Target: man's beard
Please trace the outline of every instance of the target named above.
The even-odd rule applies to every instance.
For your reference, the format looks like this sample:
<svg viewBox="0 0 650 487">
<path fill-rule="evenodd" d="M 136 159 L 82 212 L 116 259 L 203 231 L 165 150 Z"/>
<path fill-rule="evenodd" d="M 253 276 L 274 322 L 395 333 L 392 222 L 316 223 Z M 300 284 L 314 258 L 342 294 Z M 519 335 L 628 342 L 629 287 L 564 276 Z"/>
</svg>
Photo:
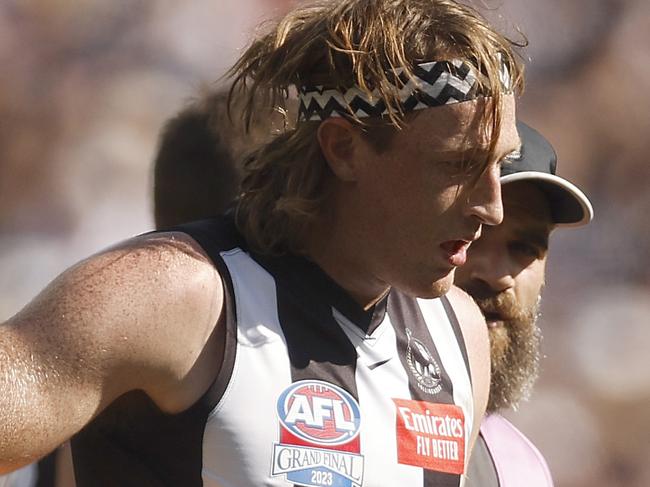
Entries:
<svg viewBox="0 0 650 487">
<path fill-rule="evenodd" d="M 488 329 L 490 336 L 491 358 L 491 381 L 487 412 L 491 413 L 503 408 L 516 408 L 521 400 L 528 399 L 539 372 L 540 349 L 541 333 L 536 323 L 538 316 L 538 300 L 532 307 L 524 308 L 518 305 L 515 296 L 506 292 L 479 299 L 474 298 L 481 309 L 488 317 L 494 314 L 498 314 L 504 325 Z"/>
</svg>

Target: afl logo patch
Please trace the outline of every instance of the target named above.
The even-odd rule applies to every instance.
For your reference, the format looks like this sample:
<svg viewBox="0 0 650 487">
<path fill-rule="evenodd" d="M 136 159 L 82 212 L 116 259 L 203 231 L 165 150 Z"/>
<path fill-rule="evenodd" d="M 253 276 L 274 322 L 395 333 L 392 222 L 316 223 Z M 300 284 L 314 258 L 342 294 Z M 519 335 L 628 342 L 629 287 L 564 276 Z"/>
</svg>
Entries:
<svg viewBox="0 0 650 487">
<path fill-rule="evenodd" d="M 277 404 L 278 416 L 283 426 L 292 434 L 305 441 L 324 446 L 332 446 L 344 444 L 349 442 L 358 435 L 360 426 L 360 411 L 357 402 L 348 392 L 337 386 L 319 380 L 304 380 L 294 384 L 283 392 L 279 398 Z"/>
<path fill-rule="evenodd" d="M 426 346 L 420 341 L 412 337 L 412 333 L 409 329 L 405 329 L 408 341 L 406 359 L 410 371 L 416 380 L 418 388 L 429 394 L 436 394 L 440 392 L 442 388 L 442 384 L 440 367 Z"/>
<path fill-rule="evenodd" d="M 292 384 L 279 395 L 277 402 L 277 412 L 280 424 L 279 442 L 274 444 L 271 476 L 284 476 L 288 482 L 306 487 L 334 486 L 339 487 L 361 487 L 363 481 L 364 459 L 360 452 L 360 428 L 361 416 L 359 406 L 355 398 L 339 386 L 319 380 L 304 380 Z"/>
</svg>

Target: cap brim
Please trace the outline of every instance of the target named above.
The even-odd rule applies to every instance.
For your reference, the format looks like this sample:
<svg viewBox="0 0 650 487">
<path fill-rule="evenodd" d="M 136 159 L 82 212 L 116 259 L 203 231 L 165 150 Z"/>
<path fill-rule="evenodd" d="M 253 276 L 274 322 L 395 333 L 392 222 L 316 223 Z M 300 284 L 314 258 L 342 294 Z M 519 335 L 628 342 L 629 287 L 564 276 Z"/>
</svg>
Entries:
<svg viewBox="0 0 650 487">
<path fill-rule="evenodd" d="M 535 171 L 523 171 L 503 176 L 500 179 L 502 185 L 518 181 L 527 181 L 538 185 L 548 196 L 552 214 L 555 224 L 565 226 L 581 226 L 590 222 L 593 218 L 593 208 L 587 196 L 577 187 L 568 181 L 556 175 Z"/>
</svg>

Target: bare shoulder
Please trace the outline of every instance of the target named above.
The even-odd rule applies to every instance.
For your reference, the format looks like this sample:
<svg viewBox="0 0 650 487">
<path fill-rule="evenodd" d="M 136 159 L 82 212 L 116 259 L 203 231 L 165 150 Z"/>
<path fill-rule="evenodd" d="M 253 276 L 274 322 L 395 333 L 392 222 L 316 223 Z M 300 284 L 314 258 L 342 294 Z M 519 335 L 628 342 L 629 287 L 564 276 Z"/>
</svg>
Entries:
<svg viewBox="0 0 650 487">
<path fill-rule="evenodd" d="M 472 298 L 464 291 L 456 286 L 452 286 L 447 295 L 449 300 L 452 305 L 461 325 L 464 334 L 471 336 L 477 335 L 477 338 L 481 340 L 488 340 L 486 321 L 478 306 Z"/>
<path fill-rule="evenodd" d="M 181 283 L 191 283 L 204 278 L 213 279 L 218 277 L 207 255 L 197 242 L 188 235 L 181 232 L 164 232 L 147 234 L 127 240 L 105 250 L 81 262 L 74 269 L 79 276 L 90 276 L 99 271 L 103 277 L 111 277 L 118 276 L 124 279 L 129 279 L 146 277 L 152 279 L 156 283 L 162 283 L 171 278 L 181 278 Z M 187 273 L 188 269 L 193 272 Z"/>
<path fill-rule="evenodd" d="M 220 321 L 223 304 L 223 287 L 219 273 L 201 246 L 187 234 L 179 232 L 169 232 L 144 235 L 120 244 L 92 259 L 92 267 L 106 268 L 97 284 L 108 292 L 113 293 L 117 309 L 112 312 L 123 317 L 116 330 L 109 330 L 113 337 L 134 344 L 124 348 L 125 359 L 130 363 L 149 364 L 152 376 L 146 378 L 146 384 L 134 384 L 128 387 L 144 389 L 163 409 L 173 412 L 182 410 L 192 404 L 212 381 L 215 372 L 214 363 L 220 363 L 221 344 L 216 342 L 220 335 L 213 332 Z M 129 313 L 123 314 L 121 309 L 128 309 Z M 210 368 L 203 367 L 204 363 L 210 364 Z"/>
<path fill-rule="evenodd" d="M 204 251 L 190 236 L 182 233 L 153 233 L 127 240 L 78 263 L 57 278 L 21 312 L 6 323 L 26 339 L 25 347 L 42 350 L 43 361 L 50 361 L 51 348 L 56 349 L 59 359 L 56 365 L 58 374 L 69 373 L 79 377 L 78 360 L 84 360 L 86 380 L 102 382 L 105 402 L 131 389 L 144 389 L 165 409 L 173 406 L 165 404 L 176 402 L 166 392 L 174 389 L 190 371 L 218 321 L 221 310 L 223 295 L 220 277 Z"/>
<path fill-rule="evenodd" d="M 471 366 L 473 370 L 473 374 L 478 373 L 485 375 L 484 369 L 489 372 L 490 365 L 489 356 L 489 339 L 486 321 L 478 306 L 472 298 L 465 292 L 456 286 L 452 286 L 447 296 L 457 316 L 463 336 L 468 352 Z"/>
<path fill-rule="evenodd" d="M 216 375 L 214 363 L 219 363 L 222 346 L 218 333 L 223 299 L 222 283 L 218 273 L 199 245 L 187 235 L 180 233 L 157 233 L 134 238 L 97 254 L 68 269 L 51 283 L 25 308 L 0 326 L 0 439 L 0 471 L 16 468 L 45 454 L 74 434 L 118 396 L 133 389 L 143 389 L 164 411 L 177 412 L 189 407 L 202 395 Z"/>
<path fill-rule="evenodd" d="M 453 286 L 447 295 L 453 307 L 459 321 L 468 355 L 469 364 L 472 380 L 472 386 L 474 401 L 474 408 L 473 425 L 470 446 L 475 443 L 483 416 L 485 412 L 489 393 L 490 377 L 490 350 L 487 326 L 483 315 L 478 306 L 470 296 L 459 288 Z"/>
</svg>

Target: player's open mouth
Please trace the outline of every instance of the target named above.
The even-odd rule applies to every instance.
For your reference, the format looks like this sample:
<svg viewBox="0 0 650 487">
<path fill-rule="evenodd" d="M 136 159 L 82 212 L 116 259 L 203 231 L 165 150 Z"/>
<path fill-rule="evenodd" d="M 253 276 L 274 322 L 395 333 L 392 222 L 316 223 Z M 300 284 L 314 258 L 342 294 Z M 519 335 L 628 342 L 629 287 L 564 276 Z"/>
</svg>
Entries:
<svg viewBox="0 0 650 487">
<path fill-rule="evenodd" d="M 472 241 L 466 240 L 450 240 L 441 244 L 440 246 L 445 252 L 449 263 L 454 266 L 460 266 L 465 264 L 467 257 L 467 250 L 471 244 Z"/>
</svg>

